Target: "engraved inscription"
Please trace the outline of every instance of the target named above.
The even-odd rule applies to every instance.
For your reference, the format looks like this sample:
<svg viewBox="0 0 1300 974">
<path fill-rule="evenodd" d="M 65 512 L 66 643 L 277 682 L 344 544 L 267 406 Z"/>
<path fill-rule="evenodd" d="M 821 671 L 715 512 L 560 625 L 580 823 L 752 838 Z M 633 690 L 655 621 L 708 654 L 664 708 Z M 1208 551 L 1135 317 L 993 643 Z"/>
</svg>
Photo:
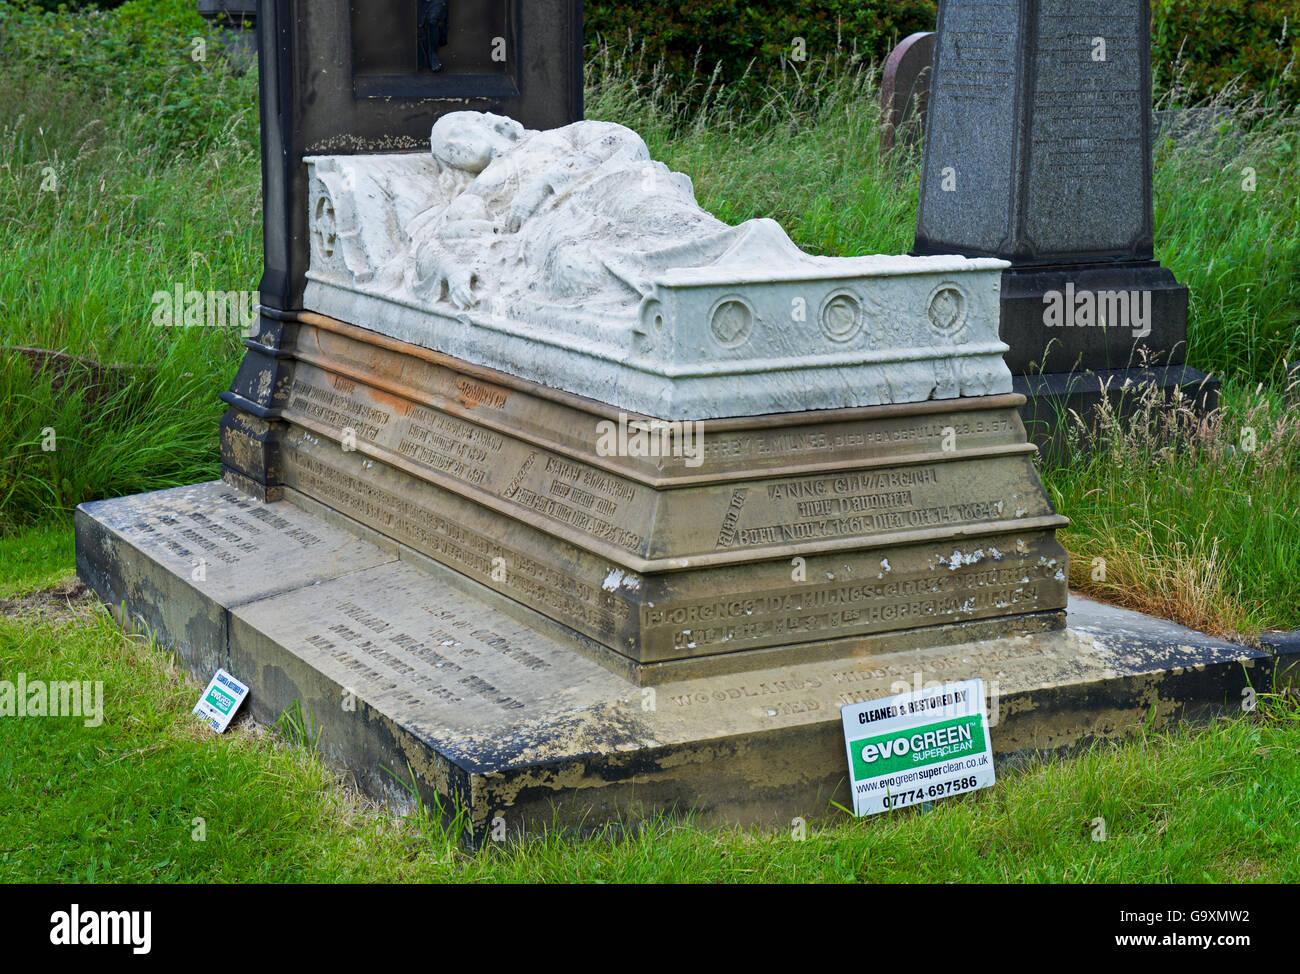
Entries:
<svg viewBox="0 0 1300 974">
<path fill-rule="evenodd" d="M 996 254 L 1006 241 L 1008 208 L 1013 201 L 1012 176 L 1016 152 L 1018 84 L 1022 74 L 1022 0 L 964 0 L 941 5 L 941 28 L 937 40 L 928 126 L 929 133 L 918 220 L 918 238 Z"/>
<path fill-rule="evenodd" d="M 1069 0 L 1069 4 L 1045 2 L 1040 12 L 1033 136 L 1035 163 L 1058 177 L 1106 180 L 1113 176 L 1117 158 L 1130 157 L 1141 149 L 1141 135 L 1136 123 L 1140 118 L 1141 90 L 1137 66 L 1137 41 L 1131 16 L 1126 23 L 1121 11 L 1133 5 L 1109 0 Z M 1095 59 L 1092 38 L 1102 36 L 1106 42 L 1105 60 Z"/>
<path fill-rule="evenodd" d="M 290 521 L 232 493 L 219 494 L 220 507 L 213 508 L 214 514 L 185 509 L 165 510 L 149 518 L 136 521 L 129 530 L 181 558 L 195 563 L 200 557 L 228 565 L 238 564 L 244 555 L 255 554 L 263 550 L 263 535 L 269 528 L 302 547 L 310 547 L 320 543 L 320 539 L 309 531 L 294 526 Z M 231 509 L 241 511 L 243 517 L 230 513 Z"/>
<path fill-rule="evenodd" d="M 1124 251 L 1139 245 L 1150 232 L 1150 188 L 1146 138 L 1148 82 L 1143 71 L 1146 28 L 1137 14 L 1141 6 L 1129 0 L 1041 0 L 1031 110 L 1029 191 L 1024 220 L 1024 235 L 1037 253 Z"/>
<path fill-rule="evenodd" d="M 715 547 L 720 548 L 729 548 L 735 543 L 735 529 L 748 493 L 747 489 L 741 488 L 733 491 Z"/>
<path fill-rule="evenodd" d="M 389 412 L 358 401 L 349 393 L 322 388 L 298 379 L 293 385 L 290 408 L 297 412 L 338 429 L 349 428 L 354 429 L 358 437 L 374 440 L 392 416 Z"/>
<path fill-rule="evenodd" d="M 459 571 L 493 585 L 513 597 L 596 634 L 615 632 L 633 613 L 626 600 L 521 553 L 405 497 L 347 473 L 300 452 L 290 451 L 286 457 L 286 477 L 289 484 L 312 496 Z M 505 582 L 492 581 L 493 558 L 504 558 L 506 566 Z"/>
<path fill-rule="evenodd" d="M 547 459 L 544 469 L 549 481 L 540 491 L 517 485 L 518 475 L 511 485 L 510 499 L 552 520 L 572 527 L 631 552 L 640 552 L 644 540 L 640 534 L 619 524 L 620 501 L 632 499 L 635 495 L 631 485 L 580 464 L 552 456 Z"/>
<path fill-rule="evenodd" d="M 1002 519 L 1006 505 L 1000 497 L 959 502 L 933 503 L 945 498 L 930 496 L 925 489 L 946 486 L 938 467 L 922 466 L 908 469 L 857 473 L 834 477 L 771 483 L 765 491 L 769 503 L 764 512 L 784 512 L 789 519 L 738 526 L 729 507 L 719 537 L 720 547 L 745 547 L 786 544 L 811 540 Z"/>
<path fill-rule="evenodd" d="M 710 461 L 755 460 L 779 460 L 877 447 L 913 444 L 937 445 L 944 435 L 945 428 L 951 427 L 961 441 L 973 435 L 986 436 L 1012 433 L 1011 421 L 1002 417 L 986 415 L 974 418 L 955 415 L 936 420 L 916 420 L 892 425 L 879 421 L 867 426 L 805 431 L 774 431 L 770 433 L 728 434 L 715 432 L 703 441 L 705 459 Z"/>
<path fill-rule="evenodd" d="M 532 449 L 520 461 L 519 443 L 476 422 L 400 400 L 384 410 L 367 404 L 368 391 L 349 382 L 346 396 L 331 379 L 329 388 L 322 388 L 323 372 L 308 372 L 295 383 L 292 408 L 325 424 L 354 426 L 358 438 L 367 439 L 379 448 L 467 486 L 494 493 L 527 509 L 531 513 L 627 551 L 640 552 L 645 546 L 635 510 L 630 515 L 626 502 L 637 496 L 633 485 L 595 469 Z M 493 408 L 504 407 L 509 396 L 491 387 L 458 376 L 455 381 L 460 401 Z M 501 478 L 514 462 L 520 463 L 511 478 L 501 487 Z"/>
<path fill-rule="evenodd" d="M 816 690 L 823 686 L 823 682 L 816 678 L 790 678 L 786 679 L 740 684 L 723 688 L 684 694 L 669 695 L 669 699 L 677 707 L 688 707 L 693 705 L 743 700 L 763 700 L 766 706 L 781 706 L 768 700 L 772 696 Z M 818 710 L 821 705 L 815 700 L 807 700 L 792 705 L 803 709 L 792 709 L 788 712 L 798 713 Z"/>
<path fill-rule="evenodd" d="M 356 688 L 363 693 L 382 693 L 413 706 L 462 702 L 469 699 L 488 704 L 503 713 L 524 709 L 528 704 L 517 695 L 470 669 L 475 661 L 495 656 L 518 671 L 518 680 L 527 681 L 528 675 L 551 668 L 551 663 L 497 632 L 459 616 L 445 607 L 420 606 L 430 617 L 422 627 L 404 612 L 401 624 L 385 617 L 383 609 L 344 599 L 329 608 L 339 618 L 322 621 L 320 630 L 304 638 L 311 647 L 332 657 L 348 670 Z"/>
<path fill-rule="evenodd" d="M 504 408 L 509 398 L 509 392 L 496 387 L 490 387 L 458 375 L 455 379 L 455 386 L 461 402 L 466 405 L 476 406 L 485 405 L 498 409 Z"/>
<path fill-rule="evenodd" d="M 1008 23 L 1015 23 L 1018 15 L 1019 0 L 986 0 L 979 2 L 967 1 L 960 5 L 953 5 L 946 13 L 950 19 L 945 26 L 942 83 L 946 94 L 960 104 L 998 106 L 1013 90 L 1015 79 L 1015 35 L 1007 29 Z"/>
<path fill-rule="evenodd" d="M 411 459 L 469 484 L 480 486 L 490 477 L 490 461 L 504 449 L 505 439 L 499 435 L 454 417 L 437 413 L 415 406 L 407 406 L 406 411 L 406 428 L 397 445 L 397 452 Z"/>
<path fill-rule="evenodd" d="M 763 592 L 741 597 L 644 607 L 643 620 L 647 628 L 669 628 L 675 649 L 696 655 L 706 647 L 749 642 L 833 637 L 850 633 L 919 625 L 932 625 L 1007 610 L 1029 612 L 1037 608 L 1044 584 L 1060 581 L 1058 563 L 1050 559 L 1037 566 L 1016 563 L 929 575 Z"/>
</svg>

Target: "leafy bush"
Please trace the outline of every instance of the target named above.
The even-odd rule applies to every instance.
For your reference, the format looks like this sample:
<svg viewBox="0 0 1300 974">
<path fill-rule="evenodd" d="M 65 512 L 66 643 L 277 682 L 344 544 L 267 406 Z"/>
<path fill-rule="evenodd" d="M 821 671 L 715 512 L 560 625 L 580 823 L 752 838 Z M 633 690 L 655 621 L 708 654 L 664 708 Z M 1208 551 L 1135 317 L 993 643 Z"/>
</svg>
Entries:
<svg viewBox="0 0 1300 974">
<path fill-rule="evenodd" d="M 1152 0 L 1153 63 L 1157 77 L 1164 86 L 1180 81 L 1201 95 L 1221 89 L 1238 77 L 1245 92 L 1275 95 L 1294 105 L 1300 95 L 1300 1 L 1288 0 Z M 1175 75 L 1176 68 L 1181 68 L 1181 78 Z"/>
<path fill-rule="evenodd" d="M 36 2 L 0 2 L 0 59 L 42 73 L 47 78 L 126 106 L 150 120 L 160 145 L 170 151 L 203 151 L 213 138 L 234 129 L 241 141 L 253 141 L 258 136 L 256 71 L 242 71 L 246 64 L 225 58 L 223 38 L 198 15 L 194 0 L 129 0 L 116 9 L 44 10 Z"/>
<path fill-rule="evenodd" d="M 78 9 L 93 8 L 110 9 L 122 6 L 128 0 L 34 0 L 34 5 L 51 12 L 55 11 L 60 7 L 66 7 L 70 9 Z"/>
</svg>

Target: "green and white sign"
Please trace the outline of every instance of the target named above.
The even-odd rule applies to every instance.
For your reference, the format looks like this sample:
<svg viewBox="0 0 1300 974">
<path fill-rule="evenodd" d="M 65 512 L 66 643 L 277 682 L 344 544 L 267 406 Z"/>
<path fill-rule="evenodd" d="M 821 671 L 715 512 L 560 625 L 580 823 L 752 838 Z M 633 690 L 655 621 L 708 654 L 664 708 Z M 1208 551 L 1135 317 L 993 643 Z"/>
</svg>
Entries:
<svg viewBox="0 0 1300 974">
<path fill-rule="evenodd" d="M 842 713 L 855 815 L 863 816 L 992 786 L 995 779 L 982 679 L 975 679 L 844 706 Z"/>
<path fill-rule="evenodd" d="M 193 712 L 218 733 L 224 732 L 248 692 L 248 687 L 230 675 L 223 669 L 219 669 L 208 685 Z"/>
</svg>

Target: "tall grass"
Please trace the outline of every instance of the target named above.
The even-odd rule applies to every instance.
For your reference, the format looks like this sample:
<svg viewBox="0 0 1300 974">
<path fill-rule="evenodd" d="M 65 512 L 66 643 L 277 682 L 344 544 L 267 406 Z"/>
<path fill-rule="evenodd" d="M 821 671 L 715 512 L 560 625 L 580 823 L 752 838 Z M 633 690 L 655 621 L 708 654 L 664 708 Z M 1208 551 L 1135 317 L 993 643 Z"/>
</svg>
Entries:
<svg viewBox="0 0 1300 974">
<path fill-rule="evenodd" d="M 1106 448 L 1088 452 L 1071 447 L 1072 462 L 1043 473 L 1055 506 L 1073 520 L 1061 537 L 1071 556 L 1070 581 L 1072 588 L 1218 635 L 1250 641 L 1264 628 L 1300 629 L 1300 406 L 1295 385 L 1280 395 L 1233 379 L 1224 386 L 1220 407 L 1206 415 L 1196 414 L 1185 400 L 1163 403 L 1152 389 L 1133 396 L 1134 413 L 1121 418 L 1105 402 L 1088 432 L 1101 438 Z M 1075 415 L 1071 433 L 1081 435 L 1085 425 Z"/>
<path fill-rule="evenodd" d="M 1166 137 L 1155 145 L 1155 188 L 1157 208 L 1157 256 L 1191 292 L 1187 354 L 1190 363 L 1213 374 L 1255 381 L 1284 382 L 1284 362 L 1295 363 L 1300 342 L 1300 196 L 1295 179 L 1300 167 L 1300 114 L 1294 109 L 1228 88 L 1196 107 L 1206 120 L 1199 137 L 1179 141 Z M 1185 108 L 1185 89 L 1176 84 L 1160 100 L 1161 109 Z"/>
<path fill-rule="evenodd" d="M 692 177 L 700 204 L 730 223 L 766 216 L 778 220 L 798 245 L 814 253 L 837 256 L 908 252 L 915 228 L 921 158 L 917 149 L 882 154 L 879 143 L 879 97 L 876 66 L 847 53 L 802 66 L 788 65 L 757 107 L 737 90 L 721 89 L 710 76 L 698 75 L 696 87 L 678 91 L 667 84 L 659 69 L 645 63 L 644 54 L 628 49 L 620 52 L 603 49 L 588 63 L 587 116 L 625 124 L 642 134 L 653 156 Z"/>
<path fill-rule="evenodd" d="M 216 424 L 222 410 L 217 394 L 229 385 L 241 351 L 238 332 L 211 328 L 158 328 L 152 324 L 154 292 L 174 289 L 255 291 L 260 273 L 260 188 L 257 148 L 238 139 L 229 120 L 207 151 L 189 156 L 160 152 L 152 137 L 152 119 L 27 72 L 0 67 L 0 236 L 6 241 L 0 269 L 0 344 L 62 350 L 100 362 L 126 364 L 134 382 L 108 396 L 92 397 L 73 376 L 34 373 L 28 358 L 0 351 L 0 533 L 64 510 L 84 500 L 209 479 L 218 472 Z"/>
</svg>

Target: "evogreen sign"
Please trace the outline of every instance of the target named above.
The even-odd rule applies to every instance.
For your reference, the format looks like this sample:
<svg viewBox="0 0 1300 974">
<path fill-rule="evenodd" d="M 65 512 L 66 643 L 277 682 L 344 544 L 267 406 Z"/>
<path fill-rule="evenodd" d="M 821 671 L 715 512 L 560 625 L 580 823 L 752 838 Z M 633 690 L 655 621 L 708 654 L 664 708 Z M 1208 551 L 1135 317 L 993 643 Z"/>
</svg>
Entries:
<svg viewBox="0 0 1300 974">
<path fill-rule="evenodd" d="M 872 700 L 844 706 L 842 714 L 855 814 L 866 815 L 991 786 L 995 781 L 982 680 L 976 679 L 907 692 L 890 698 Z"/>
<path fill-rule="evenodd" d="M 219 733 L 224 732 L 249 690 L 248 686 L 233 677 L 223 669 L 218 669 L 192 712 Z"/>
<path fill-rule="evenodd" d="M 214 688 L 207 694 L 207 700 L 224 714 L 228 714 L 231 710 L 235 702 L 233 698 L 225 694 Z"/>
</svg>

